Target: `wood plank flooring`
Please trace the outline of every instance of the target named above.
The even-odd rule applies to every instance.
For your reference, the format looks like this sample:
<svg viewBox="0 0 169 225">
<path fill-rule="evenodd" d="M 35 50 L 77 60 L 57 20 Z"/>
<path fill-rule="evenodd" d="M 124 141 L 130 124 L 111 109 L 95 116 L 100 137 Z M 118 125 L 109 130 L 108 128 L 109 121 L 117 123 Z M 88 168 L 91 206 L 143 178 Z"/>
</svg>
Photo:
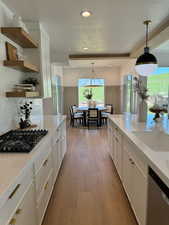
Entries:
<svg viewBox="0 0 169 225">
<path fill-rule="evenodd" d="M 107 131 L 105 128 L 96 130 L 92 130 L 76 128 L 68 128 L 68 151 L 64 160 L 59 176 L 55 185 L 54 191 L 47 210 L 44 220 L 43 225 L 137 225 L 133 214 L 131 210 L 127 199 L 112 162 L 108 154 Z"/>
</svg>

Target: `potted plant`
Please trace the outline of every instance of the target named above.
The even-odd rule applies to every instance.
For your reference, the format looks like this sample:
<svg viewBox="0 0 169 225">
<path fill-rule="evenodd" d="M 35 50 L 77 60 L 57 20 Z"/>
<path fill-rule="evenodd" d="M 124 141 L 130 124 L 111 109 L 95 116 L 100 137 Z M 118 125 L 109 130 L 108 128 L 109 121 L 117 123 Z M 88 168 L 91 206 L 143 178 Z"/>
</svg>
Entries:
<svg viewBox="0 0 169 225">
<path fill-rule="evenodd" d="M 29 127 L 31 125 L 30 118 L 31 113 L 32 109 L 32 103 L 31 101 L 27 103 L 26 101 L 25 104 L 21 105 L 20 108 L 20 118 L 21 116 L 20 121 L 20 122 L 19 124 L 21 129 L 23 129 Z M 24 120 L 23 118 L 24 115 Z"/>
</svg>

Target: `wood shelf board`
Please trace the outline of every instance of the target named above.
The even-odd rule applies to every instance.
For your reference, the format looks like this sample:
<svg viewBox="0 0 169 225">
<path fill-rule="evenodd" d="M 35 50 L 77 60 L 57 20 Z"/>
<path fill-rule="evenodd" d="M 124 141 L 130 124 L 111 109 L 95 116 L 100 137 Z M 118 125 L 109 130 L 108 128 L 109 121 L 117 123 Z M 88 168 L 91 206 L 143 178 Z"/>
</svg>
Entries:
<svg viewBox="0 0 169 225">
<path fill-rule="evenodd" d="M 11 92 L 13 91 L 9 92 L 6 92 L 6 97 L 21 97 L 30 98 L 34 98 L 39 97 L 39 92 L 18 92 L 20 91 L 16 92 Z"/>
<path fill-rule="evenodd" d="M 38 68 L 36 68 L 38 67 L 28 62 L 21 60 L 15 61 L 11 61 L 5 60 L 4 62 L 4 66 L 10 67 L 20 71 L 27 72 L 39 72 Z"/>
<path fill-rule="evenodd" d="M 22 29 L 23 28 L 17 27 L 2 27 L 1 29 L 1 33 L 19 45 L 24 48 L 38 48 L 38 44 L 31 38 L 30 34 L 29 34 Z"/>
</svg>

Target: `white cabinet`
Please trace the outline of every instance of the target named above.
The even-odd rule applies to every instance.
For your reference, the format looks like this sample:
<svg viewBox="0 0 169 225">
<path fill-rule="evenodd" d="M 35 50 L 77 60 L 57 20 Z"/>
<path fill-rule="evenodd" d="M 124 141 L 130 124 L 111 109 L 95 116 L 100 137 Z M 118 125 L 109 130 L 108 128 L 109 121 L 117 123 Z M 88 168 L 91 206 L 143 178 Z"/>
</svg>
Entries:
<svg viewBox="0 0 169 225">
<path fill-rule="evenodd" d="M 145 176 L 137 165 L 138 164 L 134 163 L 133 168 L 133 181 L 132 186 L 133 184 L 132 193 L 132 197 L 133 207 L 138 221 L 140 225 L 145 225 L 146 223 L 146 218 L 147 194 L 147 180 L 146 176 Z"/>
<path fill-rule="evenodd" d="M 51 97 L 52 94 L 51 89 L 51 74 L 50 57 L 50 40 L 48 35 L 46 31 L 41 27 L 40 32 L 41 46 L 40 50 L 41 48 L 41 78 L 42 82 L 43 97 Z"/>
<path fill-rule="evenodd" d="M 127 195 L 132 207 L 137 219 L 138 223 L 141 225 L 145 225 L 146 223 L 146 215 L 147 195 L 147 175 L 144 170 L 140 167 L 140 159 L 135 155 L 137 154 L 133 154 L 134 148 L 134 147 L 135 146 L 125 144 L 123 154 L 123 184 Z"/>
<path fill-rule="evenodd" d="M 54 131 L 47 135 L 39 145 L 35 151 L 33 158 L 29 161 L 30 165 L 26 167 L 15 181 L 9 188 L 3 197 L 3 201 L 0 202 L 0 225 L 41 225 L 53 190 L 54 185 L 65 154 L 67 149 L 66 134 L 66 120 L 63 120 L 58 128 Z"/>
<path fill-rule="evenodd" d="M 108 133 L 109 151 L 114 163 L 127 195 L 130 202 L 132 208 L 136 216 L 139 225 L 146 225 L 146 216 L 147 194 L 147 166 L 140 158 L 137 152 L 136 146 L 133 145 L 126 136 L 124 136 L 119 127 L 110 120 L 109 119 L 108 126 Z"/>
<path fill-rule="evenodd" d="M 41 193 L 40 192 L 40 197 L 38 201 L 37 202 L 37 207 L 38 221 L 38 225 L 41 225 L 47 208 L 52 192 L 53 186 L 53 169 L 49 174 L 47 178 L 44 182 L 44 183 Z"/>
<path fill-rule="evenodd" d="M 37 223 L 36 213 L 35 208 L 34 188 L 34 187 L 33 183 L 32 183 L 24 196 L 24 197 L 12 218 L 11 219 L 9 223 L 9 225 L 36 225 Z"/>
<path fill-rule="evenodd" d="M 130 200 L 131 203 L 132 195 L 132 184 L 133 176 L 132 178 L 133 174 L 132 171 L 133 167 L 132 169 L 133 166 L 130 155 L 126 148 L 124 146 L 123 157 L 123 185 L 129 200 Z"/>
<path fill-rule="evenodd" d="M 66 133 L 66 123 L 64 120 L 63 122 L 58 129 L 57 127 L 56 133 L 53 138 L 53 156 L 54 178 L 54 182 L 55 182 L 60 168 L 65 154 L 67 150 L 67 146 Z"/>
<path fill-rule="evenodd" d="M 122 179 L 122 148 L 122 137 L 121 133 L 117 127 L 112 123 L 109 122 L 108 130 L 108 134 L 109 148 L 110 154 L 112 158 L 118 173 L 121 179 Z"/>
</svg>

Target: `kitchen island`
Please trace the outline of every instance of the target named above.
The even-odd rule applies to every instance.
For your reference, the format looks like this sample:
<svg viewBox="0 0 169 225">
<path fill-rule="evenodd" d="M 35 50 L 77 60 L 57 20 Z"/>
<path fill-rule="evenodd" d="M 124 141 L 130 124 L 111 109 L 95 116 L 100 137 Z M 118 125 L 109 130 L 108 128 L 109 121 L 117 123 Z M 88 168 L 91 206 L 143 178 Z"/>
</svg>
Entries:
<svg viewBox="0 0 169 225">
<path fill-rule="evenodd" d="M 141 225 L 145 225 L 147 220 L 147 208 L 148 186 L 148 180 L 149 168 L 151 168 L 155 171 L 165 184 L 169 187 L 169 143 L 168 124 L 168 120 L 167 120 L 161 124 L 160 123 L 156 124 L 152 121 L 152 123 L 139 123 L 135 117 L 128 114 L 124 115 L 110 115 L 108 125 L 108 135 L 110 150 L 110 154 L 129 200 L 138 222 Z"/>
<path fill-rule="evenodd" d="M 42 222 L 53 188 L 67 148 L 66 137 L 66 116 L 36 116 L 31 118 L 32 123 L 37 125 L 36 129 L 47 129 L 48 133 L 34 148 L 30 153 L 4 153 L 0 154 L 0 170 L 1 168 L 0 177 L 0 225 L 15 224 L 19 225 L 24 223 L 26 225 L 40 225 Z"/>
</svg>

